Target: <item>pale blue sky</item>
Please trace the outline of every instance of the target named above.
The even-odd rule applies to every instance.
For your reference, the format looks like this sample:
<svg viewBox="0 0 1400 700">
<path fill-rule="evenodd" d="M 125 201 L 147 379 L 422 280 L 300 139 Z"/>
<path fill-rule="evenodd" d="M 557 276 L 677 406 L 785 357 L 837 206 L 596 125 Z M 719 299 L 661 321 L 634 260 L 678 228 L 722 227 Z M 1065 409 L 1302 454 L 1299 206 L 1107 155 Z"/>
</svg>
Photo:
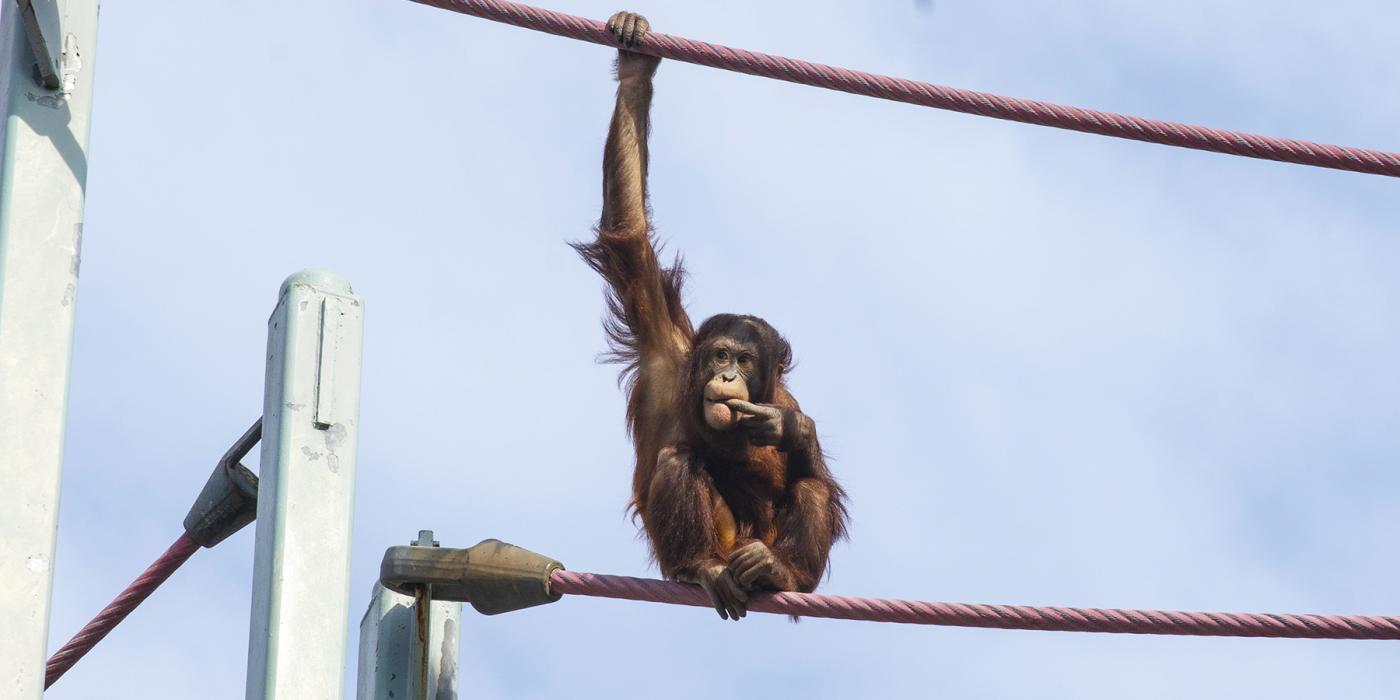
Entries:
<svg viewBox="0 0 1400 700">
<path fill-rule="evenodd" d="M 791 380 L 851 494 L 852 539 L 836 549 L 826 592 L 996 603 L 1379 614 L 1400 612 L 1396 490 L 1400 485 L 1400 209 L 1395 180 L 1159 147 L 934 111 L 668 62 L 657 75 L 652 186 L 659 235 L 690 260 L 692 313 L 751 312 L 769 319 L 792 340 L 800 363 Z M 383 550 L 429 527 L 450 547 L 496 536 L 556 557 L 578 571 L 655 575 L 624 513 L 631 460 L 614 368 L 592 362 L 603 346 L 601 284 L 564 243 L 587 236 L 599 206 L 601 148 L 612 100 L 608 50 L 393 0 L 276 3 L 109 3 L 104 7 L 51 641 L 55 649 L 179 534 L 181 518 L 218 456 L 260 410 L 266 321 L 282 278 L 303 266 L 329 267 L 350 279 L 367 304 L 351 627 L 358 623 Z M 1327 142 L 1400 150 L 1400 71 L 1392 46 L 1400 11 L 1388 2 L 1057 2 L 938 0 L 925 12 L 916 1 L 637 3 L 658 30 L 801 58 L 1025 97 Z M 552 606 L 463 624 L 461 670 L 477 697 L 1392 697 L 1400 678 L 1393 645 L 1380 643 L 1130 637 L 899 626 L 755 616 L 733 625 L 703 610 L 570 598 Z M 253 536 L 250 528 L 189 565 L 53 689 L 50 698 L 243 697 Z M 599 1 L 551 0 L 550 7 L 601 19 L 620 7 Z"/>
</svg>

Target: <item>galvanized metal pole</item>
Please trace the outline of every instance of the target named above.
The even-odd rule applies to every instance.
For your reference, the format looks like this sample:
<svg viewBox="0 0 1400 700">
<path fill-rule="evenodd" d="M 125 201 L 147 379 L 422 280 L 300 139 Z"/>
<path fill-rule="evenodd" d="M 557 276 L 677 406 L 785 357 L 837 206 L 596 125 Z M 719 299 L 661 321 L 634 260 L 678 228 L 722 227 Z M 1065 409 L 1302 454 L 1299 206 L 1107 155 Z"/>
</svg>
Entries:
<svg viewBox="0 0 1400 700">
<path fill-rule="evenodd" d="M 0 592 L 0 696 L 24 700 L 40 698 L 43 689 L 53 561 L 82 223 L 98 6 L 98 0 L 6 0 L 0 10 L 0 97 L 3 101 L 3 168 L 0 172 Z M 45 55 L 41 65 L 36 49 Z"/>
<path fill-rule="evenodd" d="M 360 639 L 357 700 L 458 700 L 457 669 L 462 603 L 447 601 L 427 601 L 427 594 L 411 597 L 392 592 L 376 582 L 369 607 L 360 625 Z M 423 546 L 436 546 L 429 531 L 422 531 L 418 543 Z"/>
<path fill-rule="evenodd" d="M 346 282 L 331 272 L 306 270 L 290 276 L 281 286 L 279 302 L 269 321 L 269 329 L 249 657 L 246 696 L 251 699 L 310 700 L 342 698 L 348 619 L 350 539 L 356 452 L 363 306 Z"/>
</svg>

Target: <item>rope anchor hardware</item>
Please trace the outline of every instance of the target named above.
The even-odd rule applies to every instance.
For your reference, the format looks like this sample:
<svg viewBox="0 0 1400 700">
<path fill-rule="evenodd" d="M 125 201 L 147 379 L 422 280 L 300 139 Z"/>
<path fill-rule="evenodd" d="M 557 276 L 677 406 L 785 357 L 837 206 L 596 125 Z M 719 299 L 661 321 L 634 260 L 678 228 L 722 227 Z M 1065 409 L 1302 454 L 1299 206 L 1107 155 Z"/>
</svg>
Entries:
<svg viewBox="0 0 1400 700">
<path fill-rule="evenodd" d="M 468 602 L 481 614 L 492 615 L 555 602 L 561 595 L 551 590 L 551 575 L 564 568 L 560 562 L 517 546 L 489 538 L 470 548 L 460 549 L 415 545 L 389 547 L 386 551 L 380 568 L 380 581 L 383 586 L 398 593 L 411 596 L 421 587 L 428 587 L 434 600 Z"/>
<path fill-rule="evenodd" d="M 258 477 L 240 462 L 261 439 L 263 419 L 259 418 L 229 449 L 219 461 L 183 522 L 186 532 L 192 540 L 207 548 L 213 547 L 253 521 L 257 512 Z"/>
<path fill-rule="evenodd" d="M 261 439 L 262 422 L 260 417 L 222 456 L 184 521 L 185 532 L 154 562 L 110 603 L 46 661 L 45 690 L 50 687 L 140 605 L 200 548 L 211 548 L 253 521 L 257 510 L 257 477 L 239 462 Z"/>
</svg>

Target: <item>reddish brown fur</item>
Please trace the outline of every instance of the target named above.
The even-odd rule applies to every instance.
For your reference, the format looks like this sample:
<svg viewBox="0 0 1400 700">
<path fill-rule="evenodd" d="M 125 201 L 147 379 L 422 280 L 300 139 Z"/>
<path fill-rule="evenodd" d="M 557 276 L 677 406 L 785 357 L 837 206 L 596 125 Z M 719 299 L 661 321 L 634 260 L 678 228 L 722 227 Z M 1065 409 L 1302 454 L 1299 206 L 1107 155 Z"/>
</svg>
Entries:
<svg viewBox="0 0 1400 700">
<path fill-rule="evenodd" d="M 622 377 L 628 392 L 627 422 L 637 455 L 630 504 L 642 521 L 655 558 L 666 577 L 693 579 L 699 568 L 725 563 L 734 549 L 755 540 L 763 542 L 791 573 L 782 588 L 812 591 L 826 568 L 830 546 L 845 533 L 844 493 L 827 469 L 812 421 L 803 414 L 782 379 L 792 354 L 786 342 L 762 318 L 723 315 L 706 322 L 698 335 L 680 299 L 684 270 L 678 258 L 669 268 L 660 265 L 648 221 L 646 183 L 651 77 L 658 60 L 622 51 L 618 64 L 619 89 L 604 158 L 604 210 L 593 242 L 574 245 L 586 262 L 604 278 L 608 287 L 608 315 L 604 326 L 611 348 L 609 359 L 625 365 Z M 763 371 L 751 401 L 786 408 L 782 447 L 754 447 L 734 432 L 717 432 L 705 426 L 699 412 L 703 370 L 694 351 L 717 336 L 736 332 L 757 334 Z"/>
</svg>

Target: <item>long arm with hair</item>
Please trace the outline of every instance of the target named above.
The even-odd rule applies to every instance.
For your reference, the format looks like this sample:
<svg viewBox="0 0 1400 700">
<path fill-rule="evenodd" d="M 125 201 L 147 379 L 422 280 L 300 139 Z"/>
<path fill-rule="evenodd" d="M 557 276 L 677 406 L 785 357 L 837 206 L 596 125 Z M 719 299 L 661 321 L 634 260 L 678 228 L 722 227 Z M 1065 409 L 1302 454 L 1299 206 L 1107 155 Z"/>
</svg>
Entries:
<svg viewBox="0 0 1400 700">
<path fill-rule="evenodd" d="M 574 245 L 583 258 L 607 282 L 609 312 L 604 326 L 611 346 L 610 359 L 625 365 L 623 372 L 629 386 L 627 422 L 637 448 L 638 462 L 633 485 L 634 506 L 644 507 L 657 452 L 676 437 L 669 433 L 679 422 L 675 412 L 677 386 L 693 336 L 692 324 L 681 303 L 682 266 L 662 267 L 653 244 L 648 220 L 647 181 L 649 115 L 652 98 L 652 79 L 660 59 L 623 49 L 619 50 L 617 65 L 618 92 L 604 153 L 603 174 L 603 209 L 595 240 Z M 623 46 L 635 46 L 644 41 L 648 27 L 644 18 L 630 13 L 619 13 L 608 23 Z"/>
</svg>

